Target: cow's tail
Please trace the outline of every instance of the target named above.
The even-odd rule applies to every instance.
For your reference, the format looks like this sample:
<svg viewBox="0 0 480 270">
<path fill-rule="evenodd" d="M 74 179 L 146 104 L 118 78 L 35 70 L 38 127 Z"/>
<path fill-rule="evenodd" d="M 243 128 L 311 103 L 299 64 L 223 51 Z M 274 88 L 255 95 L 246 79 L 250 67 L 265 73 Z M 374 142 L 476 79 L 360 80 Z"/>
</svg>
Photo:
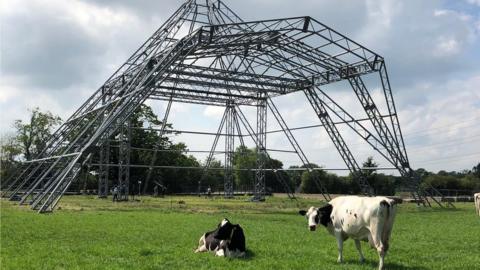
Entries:
<svg viewBox="0 0 480 270">
<path fill-rule="evenodd" d="M 381 237 L 386 250 L 388 250 L 389 241 L 390 235 L 392 228 L 395 214 L 394 210 L 395 202 L 392 200 L 382 200 L 380 203 L 381 215 L 383 220 L 383 224 L 381 224 L 382 228 L 381 227 L 382 232 Z"/>
<path fill-rule="evenodd" d="M 392 204 L 386 200 L 382 200 L 380 203 L 380 208 L 381 206 L 382 211 L 384 214 L 385 221 L 387 221 L 390 217 Z"/>
</svg>

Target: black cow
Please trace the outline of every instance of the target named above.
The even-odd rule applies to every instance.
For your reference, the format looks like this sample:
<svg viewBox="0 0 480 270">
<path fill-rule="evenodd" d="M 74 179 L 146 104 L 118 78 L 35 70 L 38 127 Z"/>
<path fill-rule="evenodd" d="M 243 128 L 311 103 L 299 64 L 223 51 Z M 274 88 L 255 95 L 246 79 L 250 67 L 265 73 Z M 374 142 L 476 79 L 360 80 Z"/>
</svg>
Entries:
<svg viewBox="0 0 480 270">
<path fill-rule="evenodd" d="M 243 230 L 240 225 L 236 224 L 232 224 L 229 220 L 225 218 L 219 225 L 218 223 L 217 229 L 206 233 L 200 238 L 198 247 L 194 253 L 210 251 L 214 251 L 216 256 L 239 257 L 245 256 L 246 247 L 245 242 L 245 236 Z"/>
</svg>

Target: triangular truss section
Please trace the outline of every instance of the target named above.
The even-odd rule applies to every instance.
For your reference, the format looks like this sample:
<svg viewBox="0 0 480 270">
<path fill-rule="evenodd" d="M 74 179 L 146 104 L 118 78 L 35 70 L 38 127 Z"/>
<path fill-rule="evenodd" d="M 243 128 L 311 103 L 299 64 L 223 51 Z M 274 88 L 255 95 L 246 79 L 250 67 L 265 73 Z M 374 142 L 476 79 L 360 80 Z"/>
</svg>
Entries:
<svg viewBox="0 0 480 270">
<path fill-rule="evenodd" d="M 62 196 L 94 153 L 104 152 L 103 159 L 108 164 L 109 137 L 121 134 L 122 162 L 119 178 L 128 183 L 129 144 L 128 139 L 128 119 L 137 108 L 148 99 L 164 100 L 170 102 L 184 102 L 225 107 L 226 152 L 225 165 L 226 169 L 225 196 L 232 196 L 232 167 L 233 139 L 242 128 L 250 134 L 239 135 L 253 137 L 259 156 L 255 173 L 255 200 L 262 200 L 265 192 L 265 161 L 268 156 L 266 144 L 267 109 L 278 122 L 301 161 L 306 165 L 310 163 L 273 102 L 274 97 L 302 91 L 306 96 L 305 104 L 311 105 L 348 168 L 354 175 L 364 194 L 372 196 L 372 191 L 353 155 L 336 125 L 347 125 L 376 150 L 398 170 L 402 176 L 408 179 L 411 193 L 419 202 L 428 203 L 430 198 L 441 204 L 434 196 L 442 196 L 433 189 L 425 189 L 420 186 L 420 180 L 410 166 L 403 139 L 383 57 L 310 17 L 299 17 L 245 22 L 221 1 L 203 1 L 187 0 L 173 15 L 67 120 L 61 126 L 46 143 L 46 147 L 36 159 L 24 163 L 14 177 L 2 184 L 3 196 L 26 203 L 39 212 L 52 211 Z M 322 86 L 339 81 L 348 81 L 374 128 L 367 128 L 339 105 L 322 90 Z M 387 107 L 384 111 L 375 104 L 361 77 L 372 73 L 379 73 L 378 83 L 383 90 Z M 240 106 L 256 106 L 258 118 L 250 123 L 241 110 Z M 108 168 L 100 178 L 99 191 L 108 193 Z M 321 183 L 317 183 L 327 200 L 330 196 Z M 342 122 L 333 122 L 332 116 L 338 117 Z M 167 121 L 168 109 L 163 121 Z"/>
</svg>

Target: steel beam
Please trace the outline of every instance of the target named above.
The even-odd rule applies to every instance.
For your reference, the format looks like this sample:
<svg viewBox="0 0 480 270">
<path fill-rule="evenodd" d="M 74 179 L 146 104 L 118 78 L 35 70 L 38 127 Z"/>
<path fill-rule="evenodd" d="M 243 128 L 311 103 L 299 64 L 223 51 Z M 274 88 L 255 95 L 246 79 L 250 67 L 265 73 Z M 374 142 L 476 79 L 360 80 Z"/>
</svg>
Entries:
<svg viewBox="0 0 480 270">
<path fill-rule="evenodd" d="M 311 88 L 304 91 L 307 98 L 314 110 L 320 120 L 324 126 L 331 140 L 345 163 L 350 170 L 361 189 L 362 193 L 369 196 L 373 195 L 373 191 L 369 184 L 365 178 L 358 164 L 345 141 L 336 127 L 332 119 L 326 109 L 323 101 L 318 96 L 313 88 Z"/>
<path fill-rule="evenodd" d="M 254 191 L 253 200 L 256 201 L 265 201 L 265 171 L 267 158 L 266 145 L 267 114 L 267 101 L 265 93 L 259 92 L 258 95 L 257 111 L 256 132 L 256 162 L 257 170 L 255 173 Z"/>
<path fill-rule="evenodd" d="M 227 134 L 225 137 L 225 157 L 224 164 L 225 168 L 224 173 L 224 196 L 227 198 L 233 198 L 234 186 L 233 164 L 235 145 L 234 147 L 235 129 L 235 104 L 232 102 L 228 102 L 226 106 L 225 133 Z"/>
<path fill-rule="evenodd" d="M 132 133 L 131 124 L 130 120 L 121 127 L 118 137 L 119 141 L 118 162 L 118 187 L 119 193 L 118 193 L 120 201 L 128 201 L 130 182 L 130 166 L 127 166 L 130 164 L 131 148 L 130 149 L 131 143 Z M 138 192 L 140 193 L 140 189 Z"/>
</svg>

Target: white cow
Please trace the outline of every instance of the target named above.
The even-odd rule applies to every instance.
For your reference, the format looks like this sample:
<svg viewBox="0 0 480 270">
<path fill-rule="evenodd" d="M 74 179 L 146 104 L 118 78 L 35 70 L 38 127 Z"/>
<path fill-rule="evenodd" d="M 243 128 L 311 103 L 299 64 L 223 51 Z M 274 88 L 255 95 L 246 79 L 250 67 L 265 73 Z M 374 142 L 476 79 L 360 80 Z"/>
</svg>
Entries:
<svg viewBox="0 0 480 270">
<path fill-rule="evenodd" d="M 383 269 L 384 265 L 384 259 L 389 247 L 389 240 L 393 225 L 396 209 L 394 200 L 384 197 L 341 196 L 330 201 L 326 206 L 320 208 L 310 207 L 309 211 L 301 210 L 299 213 L 306 216 L 308 221 L 308 227 L 311 231 L 315 231 L 316 227 L 320 224 L 327 228 L 328 232 L 336 237 L 337 241 L 339 255 L 337 260 L 340 264 L 343 260 L 343 242 L 349 238 L 355 239 L 355 245 L 360 255 L 360 261 L 363 262 L 364 258 L 361 248 L 360 240 L 369 242 L 372 247 L 376 249 L 380 257 L 379 264 L 379 269 Z"/>
<path fill-rule="evenodd" d="M 480 193 L 475 193 L 474 196 L 475 205 L 477 214 L 480 215 Z"/>
</svg>

